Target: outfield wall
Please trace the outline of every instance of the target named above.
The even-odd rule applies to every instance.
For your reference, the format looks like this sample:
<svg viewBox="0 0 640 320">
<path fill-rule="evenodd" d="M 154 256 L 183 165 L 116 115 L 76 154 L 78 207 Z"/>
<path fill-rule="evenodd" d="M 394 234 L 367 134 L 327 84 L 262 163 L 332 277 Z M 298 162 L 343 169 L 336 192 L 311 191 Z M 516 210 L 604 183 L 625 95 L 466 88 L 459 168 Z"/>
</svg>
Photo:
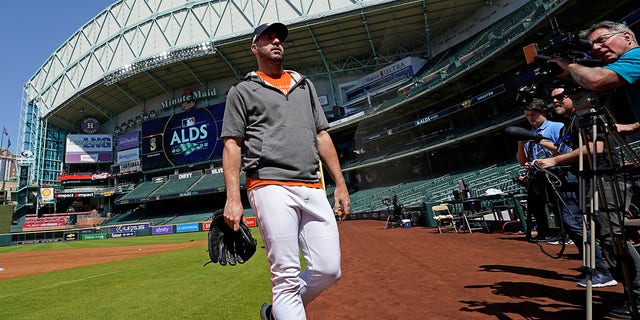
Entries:
<svg viewBox="0 0 640 320">
<path fill-rule="evenodd" d="M 205 222 L 176 225 L 158 226 L 151 226 L 148 222 L 118 225 L 111 226 L 82 228 L 65 230 L 56 230 L 29 232 L 25 232 L 0 235 L 0 245 L 4 246 L 69 241 L 92 240 L 155 235 L 186 232 L 208 231 L 210 222 L 206 221 Z"/>
<path fill-rule="evenodd" d="M 116 225 L 69 229 L 63 230 L 46 230 L 30 232 L 10 233 L 0 234 L 0 246 L 5 246 L 42 243 L 68 241 L 91 240 L 132 237 L 143 236 L 208 231 L 210 228 L 211 221 L 204 221 L 200 222 L 153 226 L 148 222 L 144 222 Z M 248 227 L 256 227 L 256 222 L 255 217 L 246 217 Z"/>
</svg>

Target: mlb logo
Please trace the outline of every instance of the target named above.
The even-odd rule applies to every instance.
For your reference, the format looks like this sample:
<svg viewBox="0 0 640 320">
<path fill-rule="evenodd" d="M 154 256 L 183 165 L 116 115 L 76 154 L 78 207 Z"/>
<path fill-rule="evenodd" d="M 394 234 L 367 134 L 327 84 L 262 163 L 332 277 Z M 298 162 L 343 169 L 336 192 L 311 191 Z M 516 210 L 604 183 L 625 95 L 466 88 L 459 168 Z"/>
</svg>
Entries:
<svg viewBox="0 0 640 320">
<path fill-rule="evenodd" d="M 186 118 L 182 120 L 182 127 L 189 127 L 195 125 L 195 117 L 189 117 L 191 118 Z"/>
</svg>

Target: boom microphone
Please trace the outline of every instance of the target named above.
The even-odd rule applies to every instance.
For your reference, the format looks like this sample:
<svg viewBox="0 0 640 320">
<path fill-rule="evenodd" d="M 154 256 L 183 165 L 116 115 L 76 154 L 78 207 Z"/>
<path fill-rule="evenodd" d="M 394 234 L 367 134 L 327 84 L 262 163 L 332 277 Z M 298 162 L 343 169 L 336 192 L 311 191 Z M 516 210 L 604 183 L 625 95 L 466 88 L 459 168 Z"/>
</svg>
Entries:
<svg viewBox="0 0 640 320">
<path fill-rule="evenodd" d="M 552 140 L 551 139 L 541 136 L 543 135 L 536 134 L 526 129 L 519 127 L 512 126 L 505 128 L 504 132 L 509 135 L 513 136 L 519 140 L 528 141 L 533 141 L 537 143 L 544 139 L 548 140 Z"/>
</svg>

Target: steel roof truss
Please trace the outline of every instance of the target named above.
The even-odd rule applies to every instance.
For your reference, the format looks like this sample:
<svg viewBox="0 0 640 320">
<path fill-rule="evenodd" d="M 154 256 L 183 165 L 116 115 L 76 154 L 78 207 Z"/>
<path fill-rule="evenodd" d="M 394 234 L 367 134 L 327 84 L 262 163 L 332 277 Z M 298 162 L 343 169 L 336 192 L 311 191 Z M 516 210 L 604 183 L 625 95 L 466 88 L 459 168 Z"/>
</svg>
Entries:
<svg viewBox="0 0 640 320">
<path fill-rule="evenodd" d="M 84 96 L 81 96 L 78 98 L 85 102 L 107 118 L 107 119 L 111 119 L 112 117 L 113 116 L 107 114 L 102 110 L 107 110 L 107 108 L 103 106 L 99 105 L 93 101 Z"/>
<path fill-rule="evenodd" d="M 239 79 L 241 78 L 239 70 L 236 69 L 233 64 L 231 64 L 223 53 L 218 48 L 217 53 L 221 58 L 227 65 L 232 72 L 233 72 L 237 79 Z"/>
<path fill-rule="evenodd" d="M 376 47 L 375 49 L 374 43 L 368 24 L 365 12 L 361 10 L 360 13 L 362 19 L 362 23 L 366 33 L 373 57 L 377 57 Z"/>
<path fill-rule="evenodd" d="M 118 83 L 114 83 L 116 84 L 112 84 L 122 92 L 130 99 L 136 104 L 143 104 L 144 100 L 139 97 L 133 93 L 129 90 L 125 88 L 121 85 Z"/>
<path fill-rule="evenodd" d="M 173 90 L 167 85 L 164 83 L 157 77 L 151 72 L 148 69 L 147 71 L 143 71 L 146 75 L 154 81 L 162 91 L 163 91 L 168 95 L 170 95 Z"/>
<path fill-rule="evenodd" d="M 180 61 L 180 63 L 193 77 L 203 89 L 207 89 L 206 81 L 205 81 L 195 73 L 195 71 L 187 64 L 183 61 Z"/>
</svg>

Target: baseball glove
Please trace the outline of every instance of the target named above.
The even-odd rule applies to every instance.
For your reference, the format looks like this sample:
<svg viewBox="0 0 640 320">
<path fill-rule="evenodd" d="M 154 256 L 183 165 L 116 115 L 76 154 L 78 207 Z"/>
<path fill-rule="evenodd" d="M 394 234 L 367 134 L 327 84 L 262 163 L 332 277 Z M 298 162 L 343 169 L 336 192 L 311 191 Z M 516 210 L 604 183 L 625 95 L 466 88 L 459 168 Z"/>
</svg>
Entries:
<svg viewBox="0 0 640 320">
<path fill-rule="evenodd" d="M 257 242 L 253 237 L 249 228 L 241 221 L 240 228 L 237 232 L 227 225 L 224 220 L 223 211 L 221 210 L 214 214 L 208 236 L 208 252 L 210 261 L 204 264 L 214 263 L 218 263 L 223 266 L 228 264 L 234 266 L 238 263 L 242 264 L 250 259 L 256 251 Z"/>
</svg>

